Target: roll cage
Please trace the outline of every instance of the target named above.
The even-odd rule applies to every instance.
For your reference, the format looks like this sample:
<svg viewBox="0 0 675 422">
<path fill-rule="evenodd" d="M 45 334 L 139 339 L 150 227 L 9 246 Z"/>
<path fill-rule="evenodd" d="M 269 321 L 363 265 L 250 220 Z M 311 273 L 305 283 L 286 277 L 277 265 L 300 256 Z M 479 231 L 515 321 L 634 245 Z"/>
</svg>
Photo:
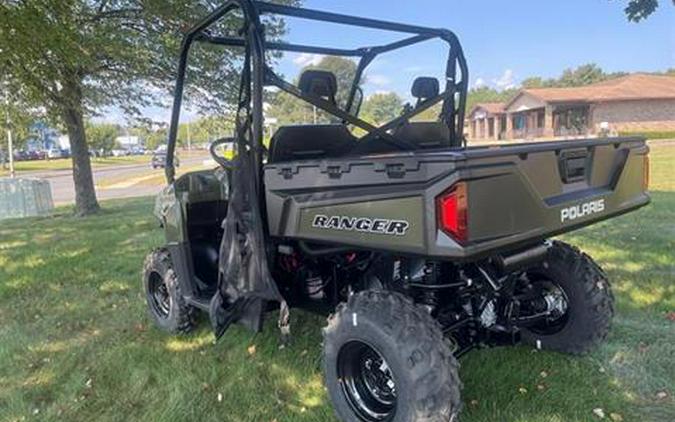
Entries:
<svg viewBox="0 0 675 422">
<path fill-rule="evenodd" d="M 387 131 L 443 101 L 441 119 L 449 128 L 452 146 L 461 146 L 463 141 L 463 131 L 468 83 L 468 69 L 461 45 L 455 34 L 449 30 L 410 25 L 249 0 L 230 0 L 215 10 L 187 32 L 184 36 L 181 47 L 167 149 L 166 176 L 168 183 L 173 183 L 175 177 L 174 156 L 188 60 L 191 46 L 197 42 L 244 49 L 244 63 L 240 85 L 239 103 L 237 109 L 237 141 L 239 145 L 250 149 L 254 162 L 253 176 L 258 184 L 264 150 L 263 139 L 263 90 L 265 86 L 274 86 L 350 124 L 363 129 L 367 134 L 360 139 L 382 136 L 399 145 L 407 143 L 393 138 Z M 445 91 L 432 98 L 426 99 L 394 120 L 379 127 L 373 126 L 351 113 L 360 82 L 366 69 L 378 55 L 433 39 L 441 39 L 449 45 L 450 50 L 447 62 Z M 305 94 L 297 87 L 285 81 L 268 66 L 265 51 L 308 53 L 358 58 L 358 64 L 345 109 L 323 99 Z M 260 20 L 260 15 L 276 15 L 409 34 L 406 38 L 385 45 L 348 49 L 286 43 L 266 40 L 264 27 Z M 243 14 L 243 26 L 238 37 L 212 35 L 208 30 L 228 14 L 238 10 Z"/>
</svg>

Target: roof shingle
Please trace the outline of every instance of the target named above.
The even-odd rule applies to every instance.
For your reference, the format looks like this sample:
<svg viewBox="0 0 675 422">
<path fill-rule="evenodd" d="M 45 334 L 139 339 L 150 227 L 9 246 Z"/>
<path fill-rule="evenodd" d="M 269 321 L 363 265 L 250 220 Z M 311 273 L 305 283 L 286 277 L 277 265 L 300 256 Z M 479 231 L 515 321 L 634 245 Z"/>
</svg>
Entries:
<svg viewBox="0 0 675 422">
<path fill-rule="evenodd" d="M 520 94 L 526 93 L 547 102 L 568 102 L 572 101 L 585 102 L 600 102 L 655 99 L 675 99 L 675 77 L 669 76 L 641 74 L 630 75 L 582 87 L 562 88 L 549 88 L 523 89 Z"/>
</svg>

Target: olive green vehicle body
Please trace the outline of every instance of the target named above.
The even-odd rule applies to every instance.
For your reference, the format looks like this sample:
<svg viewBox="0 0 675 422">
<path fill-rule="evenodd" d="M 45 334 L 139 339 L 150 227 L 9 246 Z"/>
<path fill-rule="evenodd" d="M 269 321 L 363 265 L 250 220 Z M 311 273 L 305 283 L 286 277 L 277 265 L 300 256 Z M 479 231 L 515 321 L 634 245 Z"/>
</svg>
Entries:
<svg viewBox="0 0 675 422">
<path fill-rule="evenodd" d="M 351 247 L 462 262 L 476 260 L 496 252 L 508 251 L 622 214 L 648 204 L 650 199 L 645 187 L 648 148 L 643 138 L 612 138 L 549 142 L 400 153 L 332 159 L 296 161 L 264 165 L 265 205 L 269 234 L 272 239 L 305 241 L 321 244 Z M 158 196 L 156 214 L 165 228 L 168 244 L 189 243 L 189 214 L 195 207 L 212 210 L 198 223 L 221 226 L 229 193 L 227 170 L 187 173 Z M 460 181 L 467 185 L 467 241 L 457 241 L 440 229 L 437 220 L 437 197 Z M 408 225 L 404 233 L 387 233 L 385 226 L 382 230 L 345 230 L 338 227 L 316 227 L 316 216 L 389 221 L 405 221 Z M 562 218 L 565 211 L 595 201 L 602 201 L 602 207 L 586 214 L 581 212 L 573 219 Z M 581 157 L 581 168 L 573 180 L 565 180 L 565 156 Z"/>
</svg>

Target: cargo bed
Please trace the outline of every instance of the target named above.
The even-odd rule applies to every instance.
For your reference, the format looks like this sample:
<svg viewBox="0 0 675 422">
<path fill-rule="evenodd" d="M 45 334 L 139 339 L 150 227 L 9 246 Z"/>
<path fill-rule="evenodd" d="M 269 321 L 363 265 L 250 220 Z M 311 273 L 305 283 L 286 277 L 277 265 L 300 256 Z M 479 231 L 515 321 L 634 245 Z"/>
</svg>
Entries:
<svg viewBox="0 0 675 422">
<path fill-rule="evenodd" d="M 648 176 L 648 148 L 643 138 L 611 138 L 576 140 L 428 151 L 269 164 L 264 167 L 267 209 L 270 234 L 275 237 L 303 240 L 315 243 L 349 245 L 357 248 L 380 249 L 401 253 L 457 260 L 476 259 L 498 249 L 513 249 L 621 214 L 645 205 L 650 201 L 645 187 Z M 447 204 L 454 209 L 463 208 L 463 236 L 449 234 L 439 216 L 442 196 L 461 185 L 460 201 Z"/>
</svg>

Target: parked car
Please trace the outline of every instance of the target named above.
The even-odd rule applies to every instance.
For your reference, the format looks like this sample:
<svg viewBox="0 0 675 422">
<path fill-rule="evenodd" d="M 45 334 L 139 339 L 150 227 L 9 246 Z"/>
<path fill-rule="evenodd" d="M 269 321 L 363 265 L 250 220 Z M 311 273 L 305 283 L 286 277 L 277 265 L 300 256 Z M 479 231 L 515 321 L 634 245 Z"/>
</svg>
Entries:
<svg viewBox="0 0 675 422">
<path fill-rule="evenodd" d="M 151 160 L 151 164 L 153 169 L 161 168 L 165 168 L 167 155 L 166 152 L 158 152 L 156 151 L 153 155 Z M 174 155 L 174 166 L 179 167 L 180 165 L 178 157 Z"/>
<path fill-rule="evenodd" d="M 26 151 L 22 150 L 16 150 L 18 151 L 14 151 L 13 154 L 14 161 L 26 161 L 30 158 L 28 158 L 28 154 Z"/>
<path fill-rule="evenodd" d="M 58 159 L 63 158 L 63 154 L 64 155 L 62 150 L 58 148 L 51 148 L 47 153 L 47 157 L 50 159 Z"/>
<path fill-rule="evenodd" d="M 146 152 L 145 148 L 143 147 L 137 146 L 139 147 L 132 147 L 130 150 L 130 154 L 136 156 L 140 155 L 144 155 Z"/>
<path fill-rule="evenodd" d="M 113 150 L 112 151 L 112 155 L 115 157 L 119 157 L 128 156 L 129 154 L 128 150 L 122 149 L 115 149 Z"/>
</svg>

